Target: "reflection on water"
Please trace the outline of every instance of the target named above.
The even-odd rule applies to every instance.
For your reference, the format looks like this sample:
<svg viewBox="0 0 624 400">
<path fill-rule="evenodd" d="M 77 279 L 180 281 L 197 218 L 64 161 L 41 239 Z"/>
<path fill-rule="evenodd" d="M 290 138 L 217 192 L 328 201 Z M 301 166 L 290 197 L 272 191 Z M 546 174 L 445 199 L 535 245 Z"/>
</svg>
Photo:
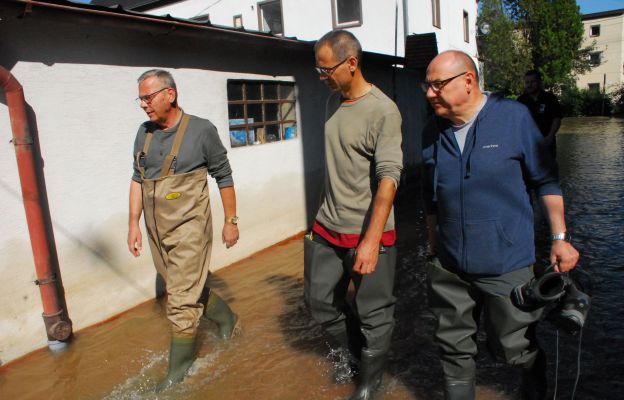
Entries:
<svg viewBox="0 0 624 400">
<path fill-rule="evenodd" d="M 332 360 L 328 359 L 322 332 L 313 325 L 303 303 L 303 257 L 301 240 L 291 240 L 212 275 L 212 285 L 242 317 L 244 334 L 227 343 L 218 341 L 213 325 L 203 322 L 198 359 L 184 383 L 160 395 L 159 399 L 294 399 L 338 399 L 347 397 L 354 387 L 350 384 L 334 385 L 330 383 Z M 558 139 L 558 146 L 562 183 L 566 197 L 569 228 L 582 255 L 581 268 L 591 275 L 593 304 L 583 338 L 581 376 L 577 390 L 576 399 L 624 399 L 624 323 L 622 319 L 622 260 L 624 236 L 624 121 L 605 119 L 565 120 Z M 67 351 L 57 354 L 41 351 L 0 370 L 0 399 L 157 399 L 151 390 L 167 371 L 168 326 L 162 302 L 149 302 L 106 324 L 80 331 Z M 432 337 L 434 320 L 427 310 L 426 288 L 423 261 L 425 232 L 417 187 L 402 187 L 396 205 L 399 257 L 396 290 L 397 299 L 397 323 L 384 385 L 385 399 L 441 399 L 441 370 Z M 479 356 L 478 399 L 517 399 L 518 371 L 490 359 L 484 343 L 484 334 L 478 335 L 482 351 Z M 577 338 L 561 334 L 559 347 L 558 398 L 569 398 L 576 374 Z M 550 383 L 554 382 L 556 347 L 554 331 L 550 323 L 542 323 L 538 333 L 549 354 Z M 539 231 L 537 237 L 547 237 L 547 232 Z"/>
</svg>

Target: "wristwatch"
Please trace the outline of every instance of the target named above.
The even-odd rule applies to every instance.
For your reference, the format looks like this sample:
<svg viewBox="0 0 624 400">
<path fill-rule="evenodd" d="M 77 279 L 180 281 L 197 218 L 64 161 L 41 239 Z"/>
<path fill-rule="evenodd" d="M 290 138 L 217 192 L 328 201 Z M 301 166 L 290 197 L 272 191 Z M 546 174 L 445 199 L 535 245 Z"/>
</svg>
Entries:
<svg viewBox="0 0 624 400">
<path fill-rule="evenodd" d="M 234 225 L 237 225 L 239 220 L 239 217 L 237 216 L 234 216 L 230 217 L 226 217 L 225 220 L 226 223 L 230 223 Z"/>
<path fill-rule="evenodd" d="M 551 239 L 552 241 L 561 240 L 568 242 L 572 241 L 571 240 L 571 236 L 568 231 L 560 233 L 553 234 L 551 235 Z"/>
</svg>

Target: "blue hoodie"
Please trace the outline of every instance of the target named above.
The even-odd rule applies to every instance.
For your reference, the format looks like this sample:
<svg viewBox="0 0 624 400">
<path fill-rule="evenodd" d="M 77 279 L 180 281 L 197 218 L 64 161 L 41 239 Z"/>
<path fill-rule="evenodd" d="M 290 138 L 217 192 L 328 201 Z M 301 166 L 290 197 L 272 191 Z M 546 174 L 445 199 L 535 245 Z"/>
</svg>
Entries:
<svg viewBox="0 0 624 400">
<path fill-rule="evenodd" d="M 423 151 L 424 179 L 423 190 L 425 210 L 428 215 L 435 214 L 438 220 L 438 256 L 443 264 L 449 268 L 477 275 L 500 275 L 535 263 L 533 213 L 529 191 L 534 189 L 538 196 L 561 194 L 556 163 L 543 143 L 543 137 L 526 107 L 517 102 L 490 95 L 487 101 L 468 132 L 463 155 L 458 146 L 449 120 L 435 116 L 430 119 L 423 130 Z"/>
</svg>

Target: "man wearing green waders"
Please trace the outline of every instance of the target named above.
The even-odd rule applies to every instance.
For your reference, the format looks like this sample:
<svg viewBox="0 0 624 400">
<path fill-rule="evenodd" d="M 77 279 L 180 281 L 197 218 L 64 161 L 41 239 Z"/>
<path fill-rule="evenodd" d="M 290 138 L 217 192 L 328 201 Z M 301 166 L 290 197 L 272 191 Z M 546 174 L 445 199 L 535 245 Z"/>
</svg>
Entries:
<svg viewBox="0 0 624 400">
<path fill-rule="evenodd" d="M 228 248 L 236 244 L 239 234 L 237 225 L 235 192 L 228 159 L 215 127 L 207 120 L 186 114 L 178 105 L 176 84 L 170 73 L 162 70 L 150 70 L 139 76 L 139 95 L 137 101 L 150 120 L 140 125 L 134 145 L 134 170 L 130 190 L 128 246 L 134 257 L 139 256 L 142 249 L 142 239 L 139 223 L 140 215 L 144 213 L 149 243 L 155 267 L 166 283 L 167 299 L 167 316 L 172 324 L 172 336 L 169 357 L 169 372 L 165 379 L 157 385 L 156 391 L 161 391 L 182 380 L 194 360 L 197 330 L 201 316 L 218 324 L 220 338 L 229 339 L 237 329 L 238 317 L 216 293 L 204 290 L 207 277 L 212 245 L 212 222 L 207 177 L 208 173 L 217 181 L 223 205 L 225 218 L 222 239 Z"/>
</svg>

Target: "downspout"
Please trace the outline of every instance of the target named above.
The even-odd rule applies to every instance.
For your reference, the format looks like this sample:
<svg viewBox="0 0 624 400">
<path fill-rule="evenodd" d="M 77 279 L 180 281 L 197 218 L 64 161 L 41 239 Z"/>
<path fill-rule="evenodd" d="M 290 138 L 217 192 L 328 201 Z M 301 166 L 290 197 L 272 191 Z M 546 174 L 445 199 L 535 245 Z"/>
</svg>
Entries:
<svg viewBox="0 0 624 400">
<path fill-rule="evenodd" d="M 34 259 L 37 279 L 35 283 L 39 288 L 43 306 L 43 318 L 48 339 L 48 347 L 54 351 L 61 350 L 67 346 L 67 340 L 72 336 L 72 324 L 65 309 L 66 305 L 58 267 L 58 263 L 45 191 L 42 162 L 35 157 L 39 155 L 29 126 L 24 96 L 22 87 L 12 74 L 0 65 L 0 85 L 5 94 L 10 117 L 17 162 L 25 211 Z M 42 182 L 41 187 L 38 183 L 38 179 Z"/>
</svg>

